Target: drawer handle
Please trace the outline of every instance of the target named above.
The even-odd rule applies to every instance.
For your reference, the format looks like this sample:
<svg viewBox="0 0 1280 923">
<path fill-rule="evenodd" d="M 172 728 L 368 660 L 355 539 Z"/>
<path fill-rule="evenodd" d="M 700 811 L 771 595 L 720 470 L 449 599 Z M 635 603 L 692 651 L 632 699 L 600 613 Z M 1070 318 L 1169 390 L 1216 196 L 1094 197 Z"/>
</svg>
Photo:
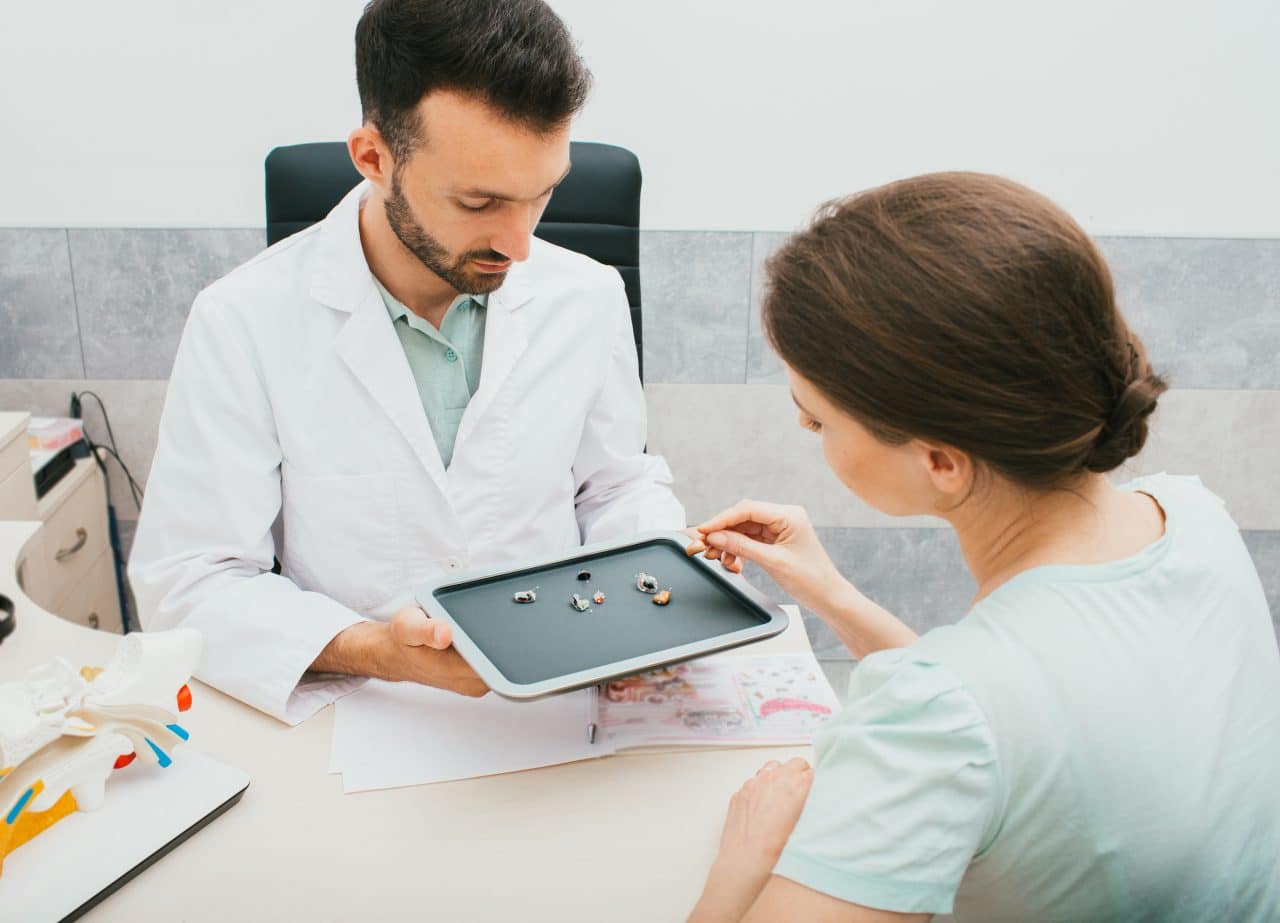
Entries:
<svg viewBox="0 0 1280 923">
<path fill-rule="evenodd" d="M 88 534 L 85 528 L 81 527 L 76 529 L 76 541 L 71 547 L 58 550 L 55 554 L 55 560 L 61 562 L 65 560 L 78 552 L 87 544 Z"/>
</svg>

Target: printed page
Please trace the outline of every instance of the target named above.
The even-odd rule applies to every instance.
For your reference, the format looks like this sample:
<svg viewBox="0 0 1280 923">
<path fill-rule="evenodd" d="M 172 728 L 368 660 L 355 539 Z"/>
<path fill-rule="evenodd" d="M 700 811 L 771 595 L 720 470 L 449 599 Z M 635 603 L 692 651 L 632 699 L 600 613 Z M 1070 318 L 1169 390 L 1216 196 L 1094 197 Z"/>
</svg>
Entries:
<svg viewBox="0 0 1280 923">
<path fill-rule="evenodd" d="M 678 664 L 606 683 L 597 704 L 602 740 L 616 749 L 659 746 L 801 745 L 809 743 L 815 730 L 837 713 L 841 705 L 814 657 L 808 654 L 721 655 Z"/>
</svg>

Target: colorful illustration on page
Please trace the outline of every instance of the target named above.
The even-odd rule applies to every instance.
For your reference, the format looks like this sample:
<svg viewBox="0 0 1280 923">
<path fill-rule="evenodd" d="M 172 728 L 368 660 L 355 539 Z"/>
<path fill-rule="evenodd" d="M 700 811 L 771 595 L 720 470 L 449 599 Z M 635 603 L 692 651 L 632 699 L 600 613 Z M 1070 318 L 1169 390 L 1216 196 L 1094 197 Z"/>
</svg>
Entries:
<svg viewBox="0 0 1280 923">
<path fill-rule="evenodd" d="M 778 743 L 808 743 L 814 729 L 837 712 L 839 704 L 812 656 L 780 655 L 754 657 L 726 655 L 678 664 L 606 683 L 599 707 L 601 729 L 617 747 L 675 744 Z"/>
<path fill-rule="evenodd" d="M 711 659 L 678 664 L 606 683 L 600 705 L 600 719 L 604 734 L 621 745 L 643 745 L 660 742 L 705 741 L 750 730 L 753 725 L 750 713 L 732 681 L 731 672 Z"/>
<path fill-rule="evenodd" d="M 755 722 L 768 731 L 795 733 L 810 732 L 830 718 L 836 710 L 824 678 L 820 676 L 818 666 L 806 658 L 792 659 L 772 658 L 753 659 L 735 671 L 734 680 L 747 702 Z"/>
</svg>

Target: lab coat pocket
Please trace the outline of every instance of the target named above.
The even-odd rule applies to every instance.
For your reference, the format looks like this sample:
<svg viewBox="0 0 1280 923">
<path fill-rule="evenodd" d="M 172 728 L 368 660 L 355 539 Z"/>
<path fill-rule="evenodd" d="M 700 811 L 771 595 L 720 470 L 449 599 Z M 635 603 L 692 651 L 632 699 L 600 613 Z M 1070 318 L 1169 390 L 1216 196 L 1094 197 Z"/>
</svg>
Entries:
<svg viewBox="0 0 1280 923">
<path fill-rule="evenodd" d="M 284 573 L 303 589 L 321 593 L 364 615 L 401 590 L 402 576 L 399 544 L 396 540 L 395 494 L 394 481 L 391 475 L 366 475 L 327 477 L 303 475 L 286 467 L 283 479 Z"/>
</svg>

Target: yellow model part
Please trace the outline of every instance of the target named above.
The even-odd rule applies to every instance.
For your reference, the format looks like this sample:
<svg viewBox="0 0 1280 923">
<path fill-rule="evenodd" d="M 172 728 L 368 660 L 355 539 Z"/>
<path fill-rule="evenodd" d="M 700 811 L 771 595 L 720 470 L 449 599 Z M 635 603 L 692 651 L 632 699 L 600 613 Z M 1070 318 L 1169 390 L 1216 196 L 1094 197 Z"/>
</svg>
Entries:
<svg viewBox="0 0 1280 923">
<path fill-rule="evenodd" d="M 4 823 L 0 818 L 0 875 L 3 875 L 3 858 L 62 819 L 78 810 L 78 805 L 69 789 L 53 806 L 42 812 L 23 811 L 12 825 Z"/>
</svg>

